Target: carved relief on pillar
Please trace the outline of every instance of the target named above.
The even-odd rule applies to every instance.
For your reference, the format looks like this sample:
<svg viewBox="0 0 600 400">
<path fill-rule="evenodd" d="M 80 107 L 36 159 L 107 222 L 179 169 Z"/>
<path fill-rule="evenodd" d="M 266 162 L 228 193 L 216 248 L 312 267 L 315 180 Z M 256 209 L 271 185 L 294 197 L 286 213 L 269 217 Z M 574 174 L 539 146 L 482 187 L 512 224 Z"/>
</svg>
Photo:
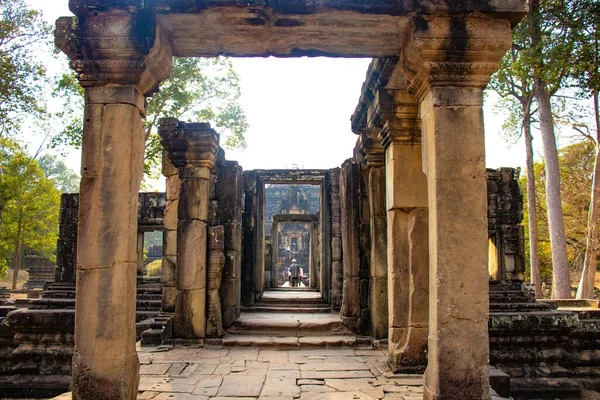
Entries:
<svg viewBox="0 0 600 400">
<path fill-rule="evenodd" d="M 475 87 L 485 88 L 491 75 L 498 69 L 500 60 L 512 44 L 511 24 L 508 20 L 488 18 L 418 17 L 413 19 L 406 45 L 402 51 L 399 64 L 403 75 L 408 84 L 408 90 L 420 99 L 434 86 Z"/>
<path fill-rule="evenodd" d="M 56 46 L 69 56 L 71 68 L 77 72 L 80 83 L 84 88 L 113 84 L 134 85 L 144 95 L 150 95 L 158 90 L 159 83 L 171 75 L 171 66 L 172 52 L 168 39 L 153 18 L 149 18 L 146 14 L 114 9 L 101 12 L 78 8 L 81 12 L 79 17 L 62 17 L 57 20 L 55 39 Z"/>
</svg>

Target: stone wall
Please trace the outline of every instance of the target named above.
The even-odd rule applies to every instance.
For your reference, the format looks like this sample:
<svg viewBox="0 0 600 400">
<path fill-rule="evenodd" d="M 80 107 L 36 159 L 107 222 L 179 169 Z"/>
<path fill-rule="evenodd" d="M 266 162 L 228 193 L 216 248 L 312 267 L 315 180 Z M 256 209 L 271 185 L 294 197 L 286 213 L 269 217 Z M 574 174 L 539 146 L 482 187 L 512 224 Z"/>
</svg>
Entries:
<svg viewBox="0 0 600 400">
<path fill-rule="evenodd" d="M 331 245 L 331 254 L 332 258 L 331 267 L 331 303 L 333 308 L 337 310 L 341 308 L 342 301 L 343 281 L 342 234 L 340 187 L 340 168 L 335 168 L 330 170 L 331 178 L 331 205 L 332 209 L 331 216 L 331 230 L 332 234 Z"/>
</svg>

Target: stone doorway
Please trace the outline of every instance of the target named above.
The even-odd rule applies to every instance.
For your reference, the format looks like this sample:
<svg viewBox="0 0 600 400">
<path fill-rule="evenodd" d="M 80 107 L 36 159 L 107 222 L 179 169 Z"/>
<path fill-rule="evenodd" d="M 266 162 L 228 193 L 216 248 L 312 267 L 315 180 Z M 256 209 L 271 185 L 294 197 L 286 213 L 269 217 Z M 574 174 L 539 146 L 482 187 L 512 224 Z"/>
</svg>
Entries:
<svg viewBox="0 0 600 400">
<path fill-rule="evenodd" d="M 56 33 L 57 46 L 67 53 L 86 93 L 80 208 L 73 390 L 75 398 L 133 399 L 137 391 L 139 363 L 135 348 L 136 198 L 142 174 L 144 97 L 152 95 L 171 72 L 171 56 L 302 56 L 375 57 L 351 129 L 360 137 L 359 154 L 342 170 L 340 182 L 351 179 L 351 184 L 341 188 L 341 240 L 344 251 L 342 318 L 359 329 L 370 324 L 378 330 L 390 331 L 390 363 L 410 357 L 414 345 L 428 329 L 428 366 L 424 384 L 424 399 L 489 399 L 488 292 L 486 214 L 487 210 L 482 107 L 484 87 L 511 43 L 511 29 L 527 12 L 527 1 L 350 1 L 328 0 L 314 1 L 70 0 L 70 7 L 77 17 L 58 19 Z M 210 226 L 211 179 L 218 161 L 218 135 L 205 124 L 176 124 L 163 131 L 169 154 L 181 179 L 177 247 L 189 245 L 194 251 L 180 252 L 176 277 L 178 294 L 173 323 L 178 336 L 198 340 L 213 332 L 225 312 L 218 308 L 219 287 L 235 287 L 235 278 L 221 286 L 219 280 L 227 237 L 224 225 Z M 252 306 L 263 297 L 265 286 L 264 257 L 262 223 L 248 225 L 243 235 L 242 301 Z M 244 181 L 245 219 L 256 222 L 253 206 L 263 210 L 259 170 Z M 320 293 L 327 304 L 340 283 L 321 268 Z M 381 315 L 389 300 L 390 321 L 369 321 L 368 315 Z M 414 282 L 426 289 L 423 271 L 428 271 L 429 289 L 414 295 Z M 376 293 L 372 303 L 350 293 Z M 371 231 L 373 240 L 362 240 Z M 343 191 L 360 185 L 359 191 Z M 388 236 L 381 228 L 386 220 Z M 355 198 L 363 193 L 371 197 Z"/>
</svg>

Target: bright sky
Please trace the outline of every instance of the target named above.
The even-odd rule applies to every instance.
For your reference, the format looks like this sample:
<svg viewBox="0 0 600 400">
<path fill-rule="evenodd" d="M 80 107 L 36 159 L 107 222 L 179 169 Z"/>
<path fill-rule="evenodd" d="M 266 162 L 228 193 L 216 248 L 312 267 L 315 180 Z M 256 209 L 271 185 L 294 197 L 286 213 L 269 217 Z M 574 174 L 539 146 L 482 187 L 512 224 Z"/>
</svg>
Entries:
<svg viewBox="0 0 600 400">
<path fill-rule="evenodd" d="M 291 168 L 294 164 L 301 168 L 329 168 L 341 165 L 343 161 L 352 156 L 352 151 L 357 138 L 350 130 L 350 118 L 358 102 L 361 88 L 370 60 L 362 59 L 295 58 L 273 59 L 255 59 L 233 59 L 234 67 L 241 79 L 242 103 L 250 126 L 246 134 L 248 148 L 244 151 L 226 151 L 227 159 L 239 161 L 244 169 L 267 168 Z M 485 107 L 487 164 L 490 168 L 524 166 L 524 144 L 520 142 L 510 147 L 498 134 L 503 119 L 493 113 L 491 106 L 495 98 L 492 94 Z M 42 10 L 45 18 L 52 23 L 60 16 L 71 15 L 67 0 L 27 0 L 34 8 Z M 66 159 L 68 165 L 78 171 L 80 164 L 80 153 L 73 150 Z"/>
</svg>

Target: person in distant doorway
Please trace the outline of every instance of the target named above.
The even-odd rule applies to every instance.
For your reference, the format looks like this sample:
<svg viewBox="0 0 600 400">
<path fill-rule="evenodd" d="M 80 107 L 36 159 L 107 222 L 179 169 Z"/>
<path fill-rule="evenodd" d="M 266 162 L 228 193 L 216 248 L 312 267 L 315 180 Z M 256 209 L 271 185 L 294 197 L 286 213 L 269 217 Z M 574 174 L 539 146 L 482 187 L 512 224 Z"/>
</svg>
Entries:
<svg viewBox="0 0 600 400">
<path fill-rule="evenodd" d="M 298 281 L 299 271 L 300 267 L 296 259 L 292 259 L 292 263 L 290 266 L 290 272 L 292 283 L 292 287 L 297 287 L 298 285 Z"/>
<path fill-rule="evenodd" d="M 303 269 L 301 265 L 299 263 L 298 266 L 298 285 L 299 287 L 303 287 Z"/>
</svg>

